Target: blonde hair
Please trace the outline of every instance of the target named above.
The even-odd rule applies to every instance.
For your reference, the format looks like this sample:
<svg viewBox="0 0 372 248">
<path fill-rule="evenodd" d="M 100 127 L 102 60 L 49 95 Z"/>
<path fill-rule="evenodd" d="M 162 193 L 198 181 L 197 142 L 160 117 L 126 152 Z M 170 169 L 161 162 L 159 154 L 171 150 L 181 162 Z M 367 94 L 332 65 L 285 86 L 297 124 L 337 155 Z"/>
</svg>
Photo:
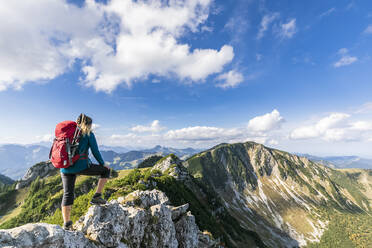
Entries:
<svg viewBox="0 0 372 248">
<path fill-rule="evenodd" d="M 89 135 L 91 131 L 92 125 L 92 118 L 89 117 L 82 113 L 83 114 L 80 114 L 76 121 L 81 130 L 82 134 L 85 135 Z"/>
</svg>

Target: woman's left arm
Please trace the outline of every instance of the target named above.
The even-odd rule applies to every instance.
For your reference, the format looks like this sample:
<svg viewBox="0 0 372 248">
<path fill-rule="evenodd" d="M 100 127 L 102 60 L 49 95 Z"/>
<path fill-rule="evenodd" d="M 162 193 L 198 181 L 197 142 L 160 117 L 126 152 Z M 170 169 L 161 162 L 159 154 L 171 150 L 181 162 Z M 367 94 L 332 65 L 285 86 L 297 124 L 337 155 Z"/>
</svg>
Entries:
<svg viewBox="0 0 372 248">
<path fill-rule="evenodd" d="M 97 160 L 100 165 L 104 166 L 105 163 L 99 151 L 96 139 L 94 134 L 91 131 L 89 138 L 89 142 L 90 148 L 95 159 Z"/>
</svg>

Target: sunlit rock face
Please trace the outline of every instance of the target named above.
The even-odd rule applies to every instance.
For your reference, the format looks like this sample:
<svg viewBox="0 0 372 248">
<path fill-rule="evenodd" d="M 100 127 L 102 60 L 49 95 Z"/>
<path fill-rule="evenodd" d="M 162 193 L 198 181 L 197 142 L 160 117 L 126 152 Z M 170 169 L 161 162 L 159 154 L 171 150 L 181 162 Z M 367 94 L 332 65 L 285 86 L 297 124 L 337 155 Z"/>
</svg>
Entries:
<svg viewBox="0 0 372 248">
<path fill-rule="evenodd" d="M 74 231 L 69 231 L 63 230 L 60 226 L 42 223 L 34 224 L 28 224 L 15 228 L 7 230 L 0 230 L 0 247 L 16 248 L 21 247 L 35 247 L 48 248 L 53 247 L 57 248 L 62 247 L 78 248 L 113 247 L 129 248 L 144 247 L 154 248 L 163 247 L 181 247 L 185 248 L 202 247 L 218 247 L 217 243 L 205 234 L 201 233 L 195 222 L 195 217 L 188 211 L 188 204 L 176 207 L 169 205 L 169 201 L 166 195 L 162 192 L 158 190 L 137 191 L 133 192 L 125 197 L 121 197 L 117 200 L 112 200 L 108 204 L 100 206 L 93 206 L 89 208 L 88 212 L 77 221 L 74 226 Z"/>
</svg>

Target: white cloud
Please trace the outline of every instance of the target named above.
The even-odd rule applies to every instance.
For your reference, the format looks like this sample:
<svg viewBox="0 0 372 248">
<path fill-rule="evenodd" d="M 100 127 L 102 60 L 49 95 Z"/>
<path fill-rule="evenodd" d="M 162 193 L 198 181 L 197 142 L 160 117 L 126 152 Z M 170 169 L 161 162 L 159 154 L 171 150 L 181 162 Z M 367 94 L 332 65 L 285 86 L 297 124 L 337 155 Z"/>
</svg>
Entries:
<svg viewBox="0 0 372 248">
<path fill-rule="evenodd" d="M 358 59 L 357 57 L 348 55 L 349 52 L 347 48 L 341 48 L 340 50 L 339 48 L 338 54 L 341 56 L 339 60 L 334 63 L 333 66 L 336 68 L 349 65 L 356 62 Z"/>
<path fill-rule="evenodd" d="M 50 80 L 66 72 L 74 63 L 78 59 L 82 60 L 83 84 L 93 87 L 99 91 L 111 92 L 122 84 L 130 86 L 136 81 L 144 79 L 150 74 L 168 77 L 176 77 L 182 80 L 202 81 L 210 75 L 221 72 L 225 64 L 230 63 L 234 56 L 233 48 L 227 44 L 218 49 L 191 49 L 189 45 L 180 42 L 180 38 L 187 33 L 193 33 L 200 32 L 202 25 L 208 17 L 211 0 L 165 1 L 157 0 L 148 1 L 116 0 L 109 1 L 107 5 L 90 0 L 86 1 L 83 7 L 79 8 L 62 0 L 36 0 L 32 2 L 17 0 L 1 3 L 4 8 L 0 8 L 0 29 L 2 36 L 0 43 L 0 49 L 3 53 L 0 59 L 0 91 L 9 88 L 20 88 L 24 84 L 31 81 Z"/>
<path fill-rule="evenodd" d="M 350 129 L 352 130 L 363 131 L 368 131 L 372 130 L 372 122 L 364 121 L 358 121 L 351 123 L 351 125 Z"/>
<path fill-rule="evenodd" d="M 52 142 L 54 138 L 54 135 L 50 134 L 44 134 L 46 135 L 36 136 L 36 140 L 39 142 Z"/>
<path fill-rule="evenodd" d="M 333 64 L 334 67 L 336 68 L 349 65 L 355 63 L 358 59 L 358 58 L 354 56 L 344 55 L 346 56 L 342 56 L 338 61 Z"/>
<path fill-rule="evenodd" d="M 0 30 L 1 34 L 0 47 L 1 54 L 0 61 L 0 90 L 4 90 L 10 88 L 20 89 L 25 82 L 29 82 L 52 79 L 65 72 L 74 61 L 76 57 L 73 53 L 74 44 L 71 42 L 79 42 L 83 43 L 92 38 L 92 29 L 97 26 L 101 15 L 95 5 L 92 1 L 88 1 L 84 9 L 80 9 L 72 5 L 66 4 L 65 1 L 57 1 L 41 0 L 29 1 L 14 0 L 10 1 L 2 1 L 0 8 Z"/>
<path fill-rule="evenodd" d="M 173 130 L 169 130 L 165 135 L 165 139 L 177 140 L 198 141 L 205 140 L 203 141 L 210 140 L 223 140 L 227 138 L 229 139 L 234 138 L 242 134 L 241 130 L 237 129 L 228 129 L 215 127 L 201 126 L 193 126 L 195 127 L 190 127 L 179 129 Z"/>
<path fill-rule="evenodd" d="M 272 22 L 279 17 L 279 13 L 271 13 L 273 14 L 268 14 L 263 16 L 262 21 L 261 19 L 260 27 L 259 31 L 257 35 L 257 39 L 261 39 L 262 38 Z"/>
<path fill-rule="evenodd" d="M 295 33 L 297 32 L 296 25 L 296 18 L 292 18 L 288 23 L 281 24 L 280 29 L 279 36 L 283 38 L 292 38 Z"/>
<path fill-rule="evenodd" d="M 356 109 L 355 113 L 357 114 L 372 113 L 372 102 L 368 102 L 364 104 Z"/>
<path fill-rule="evenodd" d="M 279 145 L 281 137 L 271 131 L 278 129 L 284 120 L 276 109 L 272 112 L 265 115 L 256 117 L 251 120 L 249 127 L 232 127 L 228 128 L 209 126 L 192 126 L 176 129 L 169 130 L 165 132 L 161 132 L 148 134 L 144 132 L 150 132 L 156 129 L 160 132 L 160 128 L 154 128 L 154 126 L 159 127 L 160 125 L 154 121 L 152 125 L 148 126 L 137 126 L 131 129 L 132 133 L 124 134 L 115 134 L 108 137 L 103 137 L 99 139 L 107 145 L 119 145 L 142 146 L 148 147 L 160 144 L 165 146 L 184 147 L 199 147 L 206 148 L 211 147 L 220 143 L 232 143 L 252 141 L 274 146 Z"/>
<path fill-rule="evenodd" d="M 161 126 L 159 120 L 155 120 L 148 126 L 138 125 L 130 129 L 132 130 L 130 131 L 142 133 L 145 132 L 159 132 L 165 129 L 165 127 Z"/>
<path fill-rule="evenodd" d="M 368 26 L 364 31 L 365 34 L 372 34 L 372 24 L 368 25 Z"/>
<path fill-rule="evenodd" d="M 100 125 L 95 123 L 93 123 L 92 126 L 92 130 L 95 131 L 99 128 L 100 128 Z"/>
<path fill-rule="evenodd" d="M 225 89 L 228 88 L 233 88 L 240 84 L 244 79 L 243 75 L 241 73 L 234 70 L 230 70 L 229 72 L 222 74 L 217 77 L 217 80 L 223 81 L 225 82 L 217 85 L 217 86 Z"/>
<path fill-rule="evenodd" d="M 332 7 L 334 8 L 331 8 L 328 10 L 319 15 L 319 17 L 320 19 L 324 17 L 328 16 L 337 10 L 335 9 L 337 8 Z"/>
<path fill-rule="evenodd" d="M 337 127 L 341 124 L 342 124 L 344 120 L 350 117 L 348 114 L 342 113 L 334 113 L 330 115 L 319 120 L 316 124 L 307 126 L 300 127 L 295 129 L 291 132 L 290 137 L 292 139 L 304 139 L 315 138 L 323 136 L 323 137 L 327 136 L 326 140 L 327 139 L 330 140 L 333 132 L 335 135 L 335 132 L 331 131 L 329 132 L 330 129 Z"/>
<path fill-rule="evenodd" d="M 250 130 L 256 132 L 267 132 L 272 130 L 279 129 L 284 121 L 284 119 L 280 114 L 278 110 L 274 109 L 271 113 L 268 113 L 264 115 L 255 117 L 248 122 L 248 127 L 247 125 L 248 130 Z"/>
<path fill-rule="evenodd" d="M 351 120 L 351 115 L 343 113 L 335 113 L 321 119 L 312 125 L 304 126 L 294 129 L 290 134 L 290 139 L 307 139 L 318 138 L 322 139 L 326 141 L 359 141 L 369 137 L 370 133 L 372 130 L 372 122 L 368 121 L 355 120 Z"/>
</svg>

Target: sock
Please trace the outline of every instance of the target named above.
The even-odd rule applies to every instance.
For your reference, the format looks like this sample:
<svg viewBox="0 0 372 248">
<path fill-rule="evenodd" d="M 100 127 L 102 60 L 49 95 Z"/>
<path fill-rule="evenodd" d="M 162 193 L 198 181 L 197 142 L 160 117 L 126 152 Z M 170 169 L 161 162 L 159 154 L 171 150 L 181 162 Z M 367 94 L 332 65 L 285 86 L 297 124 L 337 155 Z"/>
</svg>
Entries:
<svg viewBox="0 0 372 248">
<path fill-rule="evenodd" d="M 93 198 L 100 197 L 101 197 L 101 193 L 95 193 L 93 197 Z"/>
</svg>

